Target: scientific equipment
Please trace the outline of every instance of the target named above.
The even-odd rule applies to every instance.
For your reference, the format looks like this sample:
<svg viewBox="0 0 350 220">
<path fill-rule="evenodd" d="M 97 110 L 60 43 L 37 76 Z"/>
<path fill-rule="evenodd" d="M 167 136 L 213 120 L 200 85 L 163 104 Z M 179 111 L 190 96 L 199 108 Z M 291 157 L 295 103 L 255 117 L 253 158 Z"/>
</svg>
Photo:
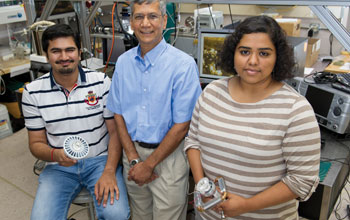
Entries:
<svg viewBox="0 0 350 220">
<path fill-rule="evenodd" d="M 224 22 L 223 16 L 223 12 L 221 11 L 210 11 L 208 12 L 203 12 L 198 15 L 199 26 L 200 28 L 217 29 L 221 29 L 223 26 L 223 20 Z"/>
<path fill-rule="evenodd" d="M 30 65 L 29 57 L 30 53 L 29 44 L 29 39 L 28 32 L 26 28 L 26 17 L 23 5 L 14 5 L 8 6 L 0 7 L 0 69 L 2 70 L 2 74 L 11 73 L 11 76 L 15 76 L 29 71 Z"/>
<path fill-rule="evenodd" d="M 0 7 L 0 24 L 7 24 L 17 22 L 26 21 L 26 15 L 24 9 L 24 7 L 20 5 L 13 5 L 11 6 L 6 6 Z"/>
<path fill-rule="evenodd" d="M 194 197 L 195 207 L 196 207 L 198 211 L 202 212 L 211 208 L 223 201 L 226 200 L 227 196 L 226 187 L 224 181 L 225 180 L 221 177 L 216 178 L 215 181 L 210 180 L 206 177 L 203 177 L 197 184 L 194 193 Z M 211 198 L 212 199 L 204 203 L 202 199 L 202 196 L 209 198 Z M 225 219 L 225 216 L 223 210 L 221 213 L 221 219 Z M 221 192 L 217 191 L 216 186 L 218 186 Z"/>
</svg>

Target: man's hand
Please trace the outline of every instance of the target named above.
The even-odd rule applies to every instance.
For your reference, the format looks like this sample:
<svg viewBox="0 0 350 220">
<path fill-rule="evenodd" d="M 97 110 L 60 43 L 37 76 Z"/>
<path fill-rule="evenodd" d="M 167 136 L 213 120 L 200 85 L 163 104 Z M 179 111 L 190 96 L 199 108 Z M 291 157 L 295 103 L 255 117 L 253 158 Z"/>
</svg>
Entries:
<svg viewBox="0 0 350 220">
<path fill-rule="evenodd" d="M 67 167 L 74 165 L 76 162 L 77 164 L 77 160 L 75 160 L 70 158 L 65 154 L 63 149 L 55 149 L 53 152 L 53 159 L 56 163 L 57 161 L 59 165 Z"/>
<path fill-rule="evenodd" d="M 110 170 L 105 170 L 102 174 L 102 175 L 95 185 L 95 189 L 94 191 L 98 205 L 100 205 L 103 198 L 103 207 L 106 207 L 108 199 L 108 195 L 110 195 L 110 204 L 113 205 L 114 203 L 114 199 L 119 200 L 119 190 L 117 184 L 116 177 L 116 173 Z M 114 198 L 114 195 L 116 195 L 116 198 Z"/>
<path fill-rule="evenodd" d="M 147 166 L 145 162 L 140 162 L 130 169 L 128 175 L 128 180 L 131 181 L 131 180 L 133 181 L 140 186 L 151 182 L 157 178 L 158 178 L 158 174 L 154 173 L 152 168 L 148 166 Z"/>
</svg>

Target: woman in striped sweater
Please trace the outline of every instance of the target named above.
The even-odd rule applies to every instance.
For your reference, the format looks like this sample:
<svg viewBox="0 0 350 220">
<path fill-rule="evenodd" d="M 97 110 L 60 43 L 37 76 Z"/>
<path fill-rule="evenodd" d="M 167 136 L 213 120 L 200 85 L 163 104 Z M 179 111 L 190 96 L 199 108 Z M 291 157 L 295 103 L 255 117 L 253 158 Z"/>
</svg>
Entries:
<svg viewBox="0 0 350 220">
<path fill-rule="evenodd" d="M 233 73 L 233 77 L 214 81 L 205 88 L 197 102 L 192 118 L 190 129 L 185 144 L 185 148 L 196 184 L 203 176 L 213 180 L 219 176 L 224 178 L 228 193 L 227 200 L 219 204 L 213 209 L 201 213 L 202 219 L 220 219 L 220 211 L 224 212 L 228 219 L 298 219 L 298 201 L 306 201 L 315 190 L 319 181 L 318 177 L 320 156 L 320 131 L 312 108 L 305 98 L 299 94 L 281 80 L 291 77 L 294 64 L 293 53 L 287 42 L 283 31 L 273 18 L 263 16 L 256 16 L 245 19 L 237 28 L 235 32 L 225 40 L 221 56 L 221 69 Z"/>
</svg>

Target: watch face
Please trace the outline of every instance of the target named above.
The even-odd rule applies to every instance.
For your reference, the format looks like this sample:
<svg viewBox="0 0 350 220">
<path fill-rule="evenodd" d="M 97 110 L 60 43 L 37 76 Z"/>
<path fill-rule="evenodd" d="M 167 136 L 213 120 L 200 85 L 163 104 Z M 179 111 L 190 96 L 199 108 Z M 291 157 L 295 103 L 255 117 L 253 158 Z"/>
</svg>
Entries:
<svg viewBox="0 0 350 220">
<path fill-rule="evenodd" d="M 137 161 L 136 160 L 132 160 L 130 163 L 131 168 L 132 167 L 137 164 Z"/>
</svg>

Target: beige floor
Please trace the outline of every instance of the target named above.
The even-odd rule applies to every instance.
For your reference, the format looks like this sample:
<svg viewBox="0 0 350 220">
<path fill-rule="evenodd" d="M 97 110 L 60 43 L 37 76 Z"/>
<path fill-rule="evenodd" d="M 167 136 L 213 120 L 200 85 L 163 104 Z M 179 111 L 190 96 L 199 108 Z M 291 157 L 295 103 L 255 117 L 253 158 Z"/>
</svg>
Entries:
<svg viewBox="0 0 350 220">
<path fill-rule="evenodd" d="M 26 129 L 23 129 L 10 136 L 2 139 L 0 139 L 0 189 L 0 219 L 5 220 L 11 220 L 15 219 L 20 220 L 25 220 L 30 219 L 30 214 L 36 191 L 38 177 L 33 172 L 33 166 L 36 160 L 31 154 L 28 147 L 28 138 Z M 72 217 L 78 220 L 87 220 L 89 216 L 86 209 L 80 212 L 79 212 Z M 72 205 L 69 212 L 69 216 L 83 207 Z"/>
<path fill-rule="evenodd" d="M 28 138 L 26 129 L 23 129 L 10 136 L 2 139 L 0 139 L 0 187 L 0 219 L 5 220 L 11 220 L 15 219 L 22 220 L 30 219 L 30 213 L 36 190 L 38 177 L 33 172 L 33 167 L 35 159 L 28 150 Z M 338 212 L 342 218 L 346 215 L 346 207 L 350 202 L 348 196 L 343 189 L 341 200 L 341 205 Z M 88 220 L 87 210 L 83 210 L 72 217 L 78 220 Z M 81 207 L 73 205 L 68 213 L 70 215 L 80 209 Z M 337 219 L 333 213 L 329 219 L 333 220 Z M 349 185 L 345 186 L 350 189 Z"/>
</svg>

